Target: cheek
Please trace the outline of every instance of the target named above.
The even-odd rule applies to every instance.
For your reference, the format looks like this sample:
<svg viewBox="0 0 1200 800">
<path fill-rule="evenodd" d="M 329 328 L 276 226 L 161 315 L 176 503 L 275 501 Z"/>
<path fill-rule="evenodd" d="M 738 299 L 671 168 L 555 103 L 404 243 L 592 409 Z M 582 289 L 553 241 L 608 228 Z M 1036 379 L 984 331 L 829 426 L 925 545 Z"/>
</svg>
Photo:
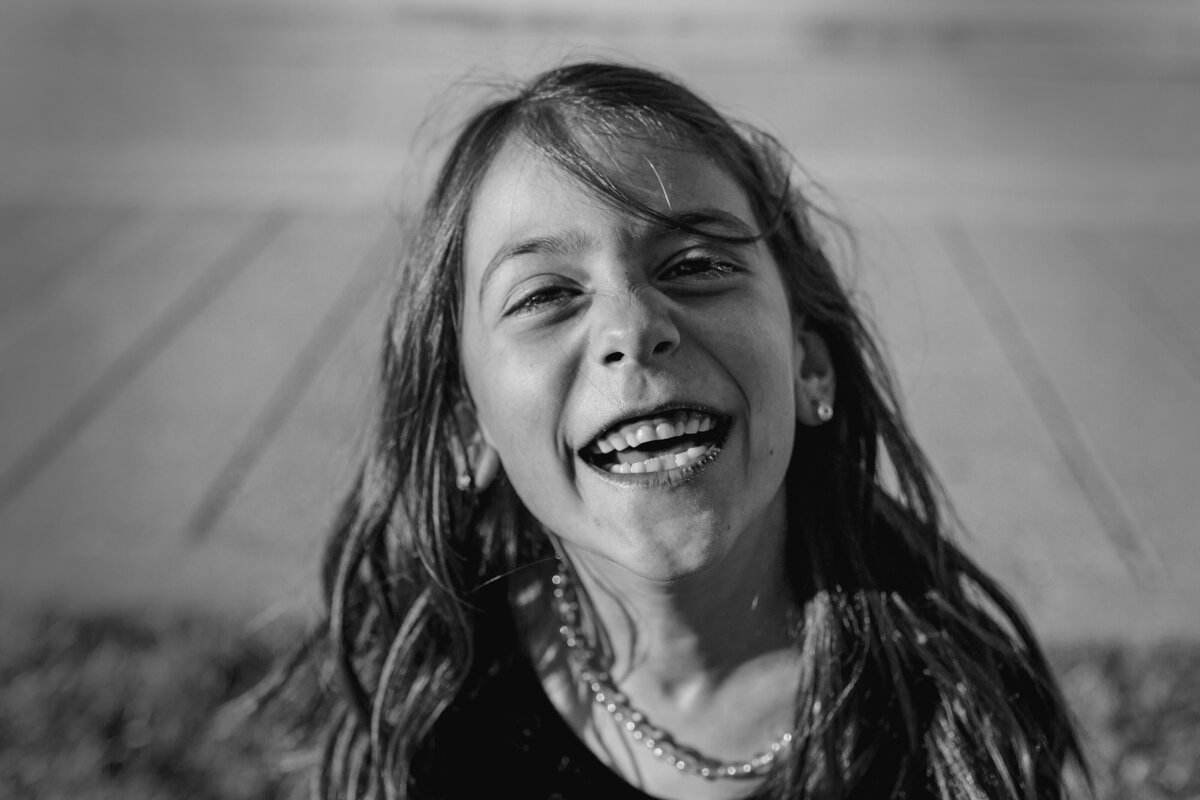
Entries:
<svg viewBox="0 0 1200 800">
<path fill-rule="evenodd" d="M 558 434 L 562 405 L 561 397 L 552 388 L 545 374 L 522 371 L 516 366 L 505 372 L 501 362 L 497 361 L 491 395 L 484 405 L 490 441 L 499 455 L 503 472 L 512 489 L 532 516 L 554 531 L 569 527 L 564 521 L 572 518 L 570 478 L 563 468 L 563 451 Z"/>
<path fill-rule="evenodd" d="M 536 362 L 523 362 L 518 358 L 506 358 L 499 352 L 484 362 L 476 402 L 480 417 L 492 445 L 499 454 L 506 473 L 519 492 L 522 484 L 548 480 L 548 476 L 558 459 L 558 424 L 562 402 L 561 392 L 556 391 L 553 371 L 543 363 L 539 369 Z"/>
<path fill-rule="evenodd" d="M 749 326 L 730 332 L 725 341 L 731 346 L 726 359 L 740 374 L 737 382 L 744 388 L 751 403 L 750 410 L 754 417 L 776 423 L 780 415 L 794 417 L 794 379 L 796 367 L 790 323 Z"/>
<path fill-rule="evenodd" d="M 790 360 L 774 359 L 764 366 L 766 371 L 762 378 L 756 405 L 752 412 L 752 423 L 757 434 L 770 455 L 781 454 L 785 460 L 789 458 L 796 420 L 794 383 L 789 372 Z"/>
<path fill-rule="evenodd" d="M 758 326 L 741 340 L 744 346 L 739 363 L 743 371 L 739 380 L 750 401 L 749 409 L 752 452 L 747 455 L 755 461 L 757 467 L 773 471 L 786 465 L 790 458 L 796 422 L 795 395 L 795 369 L 794 348 L 790 324 L 782 329 L 778 326 Z"/>
</svg>

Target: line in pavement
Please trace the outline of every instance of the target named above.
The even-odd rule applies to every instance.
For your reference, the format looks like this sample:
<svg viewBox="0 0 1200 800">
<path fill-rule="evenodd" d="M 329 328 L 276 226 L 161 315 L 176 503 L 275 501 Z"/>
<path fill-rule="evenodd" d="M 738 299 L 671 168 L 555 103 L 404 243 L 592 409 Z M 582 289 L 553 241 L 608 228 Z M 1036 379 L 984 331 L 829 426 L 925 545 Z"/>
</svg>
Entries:
<svg viewBox="0 0 1200 800">
<path fill-rule="evenodd" d="M 954 220 L 942 219 L 936 227 L 938 235 L 988 325 L 994 332 L 1070 470 L 1091 504 L 1107 536 L 1117 549 L 1135 581 L 1142 582 L 1150 575 L 1157 573 L 1160 559 L 1154 548 L 1138 535 L 1137 526 L 1127 504 L 1103 469 L 1098 459 L 1038 355 L 992 274 L 984 258 L 961 225 Z"/>
<path fill-rule="evenodd" d="M 1 251 L 3 269 L 0 273 L 3 289 L 0 295 L 0 314 L 7 315 L 18 309 L 37 303 L 59 283 L 66 280 L 92 250 L 105 245 L 114 235 L 143 212 L 136 209 L 110 210 L 86 209 L 83 220 L 75 220 L 75 226 L 55 218 L 54 213 L 35 214 L 28 224 L 19 229 L 16 243 L 8 242 L 5 252 Z M 47 248 L 48 252 L 37 253 L 39 247 Z"/>
<path fill-rule="evenodd" d="M 291 217 L 287 212 L 274 211 L 264 214 L 261 221 L 236 240 L 170 305 L 138 337 L 68 408 L 59 419 L 23 453 L 15 459 L 9 471 L 0 478 L 0 510 L 9 504 L 32 479 L 44 469 L 97 414 L 207 306 L 281 233 Z"/>
<path fill-rule="evenodd" d="M 184 528 L 187 539 L 198 541 L 205 539 L 216 525 L 248 475 L 291 414 L 331 353 L 348 330 L 355 316 L 361 309 L 364 289 L 375 282 L 377 270 L 386 260 L 392 240 L 392 230 L 390 226 L 369 250 L 352 276 L 321 320 L 241 442 L 228 459 L 200 501 Z"/>
<path fill-rule="evenodd" d="M 1180 362 L 1193 379 L 1200 383 L 1200 350 L 1191 339 L 1184 324 L 1176 315 L 1174 310 L 1163 303 L 1141 276 L 1138 270 L 1111 264 L 1112 238 L 1108 235 L 1104 236 L 1106 254 L 1101 254 L 1094 239 L 1077 233 L 1072 239 L 1076 247 L 1086 254 L 1088 263 L 1098 265 L 1096 269 L 1118 295 L 1130 306 L 1137 317 Z"/>
</svg>

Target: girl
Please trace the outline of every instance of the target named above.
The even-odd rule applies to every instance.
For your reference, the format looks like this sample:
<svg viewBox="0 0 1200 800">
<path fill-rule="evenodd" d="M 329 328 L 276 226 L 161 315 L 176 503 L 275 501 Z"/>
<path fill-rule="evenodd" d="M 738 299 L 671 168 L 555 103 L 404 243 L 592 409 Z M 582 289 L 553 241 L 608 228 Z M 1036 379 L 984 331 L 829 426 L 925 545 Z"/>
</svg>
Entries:
<svg viewBox="0 0 1200 800">
<path fill-rule="evenodd" d="M 472 117 L 454 144 L 409 244 L 384 347 L 382 410 L 376 443 L 342 509 L 327 554 L 324 587 L 340 693 L 322 764 L 320 794 L 329 797 L 467 797 L 481 784 L 522 797 L 693 798 L 1060 798 L 1064 765 L 1082 760 L 1063 700 L 1022 615 L 996 584 L 948 540 L 949 517 L 927 462 L 900 415 L 888 371 L 813 232 L 811 207 L 790 179 L 794 164 L 776 140 L 726 119 L 687 89 L 653 71 L 586 62 L 554 69 Z"/>
</svg>

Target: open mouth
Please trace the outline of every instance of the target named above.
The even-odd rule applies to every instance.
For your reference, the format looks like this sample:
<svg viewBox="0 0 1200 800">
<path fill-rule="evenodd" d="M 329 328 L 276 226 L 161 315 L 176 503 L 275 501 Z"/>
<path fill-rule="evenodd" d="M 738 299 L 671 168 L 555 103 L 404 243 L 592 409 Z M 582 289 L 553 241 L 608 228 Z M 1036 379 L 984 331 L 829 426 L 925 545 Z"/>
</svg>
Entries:
<svg viewBox="0 0 1200 800">
<path fill-rule="evenodd" d="M 696 466 L 718 451 L 728 432 L 729 419 L 721 415 L 696 409 L 678 409 L 626 421 L 609 429 L 579 451 L 582 459 L 599 469 L 614 474 L 632 474 L 653 473 Z"/>
</svg>

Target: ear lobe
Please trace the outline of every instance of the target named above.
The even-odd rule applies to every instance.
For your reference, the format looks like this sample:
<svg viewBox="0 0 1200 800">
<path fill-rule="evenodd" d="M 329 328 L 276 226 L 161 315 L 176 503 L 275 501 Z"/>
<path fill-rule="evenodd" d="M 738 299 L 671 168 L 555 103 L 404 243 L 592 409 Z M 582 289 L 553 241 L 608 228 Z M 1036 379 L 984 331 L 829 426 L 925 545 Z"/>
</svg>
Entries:
<svg viewBox="0 0 1200 800">
<path fill-rule="evenodd" d="M 458 400 L 454 408 L 457 436 L 452 436 L 448 446 L 455 465 L 457 486 L 461 491 L 478 494 L 486 490 L 499 472 L 501 466 L 497 451 L 492 447 L 486 433 L 470 403 L 465 400 Z"/>
<path fill-rule="evenodd" d="M 796 411 L 797 418 L 803 425 L 816 426 L 823 424 L 832 418 L 835 405 L 836 378 L 828 348 L 823 337 L 805 324 L 798 330 L 796 349 L 796 372 L 794 380 Z"/>
<path fill-rule="evenodd" d="M 498 453 L 486 440 L 481 439 L 479 456 L 474 462 L 473 491 L 478 494 L 486 490 L 496 478 L 499 473 L 501 465 Z"/>
</svg>

